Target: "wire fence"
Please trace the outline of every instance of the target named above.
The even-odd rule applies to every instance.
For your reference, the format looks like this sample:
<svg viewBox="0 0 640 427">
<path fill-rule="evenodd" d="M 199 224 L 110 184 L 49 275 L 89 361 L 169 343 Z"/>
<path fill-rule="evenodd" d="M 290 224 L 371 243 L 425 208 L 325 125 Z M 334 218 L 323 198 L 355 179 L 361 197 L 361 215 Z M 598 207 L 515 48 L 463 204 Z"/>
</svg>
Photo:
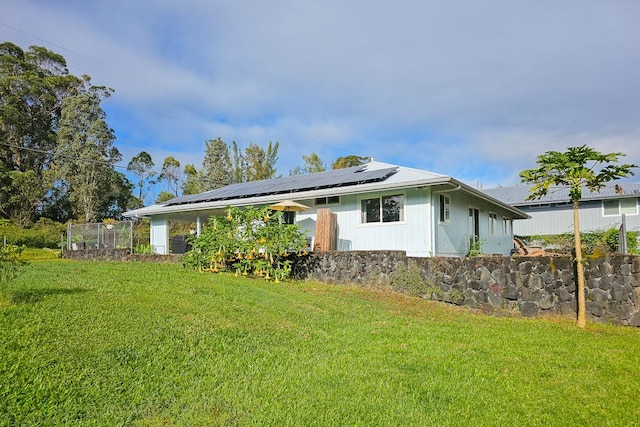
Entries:
<svg viewBox="0 0 640 427">
<path fill-rule="evenodd" d="M 77 224 L 68 224 L 67 233 L 67 250 L 71 251 L 84 250 L 111 249 L 133 249 L 133 221 L 119 221 L 121 222 Z"/>
</svg>

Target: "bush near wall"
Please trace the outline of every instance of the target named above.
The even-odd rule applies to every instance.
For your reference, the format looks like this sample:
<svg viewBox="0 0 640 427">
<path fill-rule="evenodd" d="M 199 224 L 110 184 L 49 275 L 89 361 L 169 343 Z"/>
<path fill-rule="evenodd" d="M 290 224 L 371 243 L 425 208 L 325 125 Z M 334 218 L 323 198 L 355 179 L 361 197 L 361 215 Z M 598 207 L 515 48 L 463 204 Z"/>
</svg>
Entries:
<svg viewBox="0 0 640 427">
<path fill-rule="evenodd" d="M 585 232 L 581 233 L 581 238 L 584 254 L 591 254 L 596 256 L 607 255 L 611 255 L 619 253 L 619 230 L 616 228 L 611 228 L 605 231 Z M 570 255 L 574 249 L 574 236 L 572 232 L 558 235 L 548 235 L 518 236 L 524 243 L 534 246 L 542 246 L 546 251 L 562 254 Z M 633 255 L 640 255 L 640 250 L 638 240 L 640 237 L 640 232 L 636 231 L 627 231 L 627 253 Z"/>
<path fill-rule="evenodd" d="M 10 222 L 3 222 L 0 226 L 0 243 L 3 243 L 6 237 L 6 243 L 33 248 L 59 248 L 63 239 L 63 234 L 66 230 L 66 225 L 55 222 L 45 218 L 41 219 L 28 228 L 22 228 Z"/>
</svg>

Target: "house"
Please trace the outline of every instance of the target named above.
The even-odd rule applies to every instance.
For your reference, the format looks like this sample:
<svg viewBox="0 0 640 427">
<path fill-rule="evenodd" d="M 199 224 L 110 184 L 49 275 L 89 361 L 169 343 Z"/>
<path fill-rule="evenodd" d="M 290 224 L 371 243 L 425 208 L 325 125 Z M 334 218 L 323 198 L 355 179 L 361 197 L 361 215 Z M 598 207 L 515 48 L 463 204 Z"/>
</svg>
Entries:
<svg viewBox="0 0 640 427">
<path fill-rule="evenodd" d="M 569 199 L 569 187 L 552 187 L 546 196 L 535 200 L 526 200 L 531 193 L 531 186 L 523 185 L 508 187 L 502 187 L 484 190 L 486 194 L 515 207 L 531 216 L 531 220 L 514 223 L 514 234 L 520 236 L 547 235 L 554 235 L 573 232 L 573 206 Z M 640 230 L 640 217 L 638 213 L 638 199 L 640 195 L 640 184 L 619 182 L 608 185 L 597 192 L 591 192 L 585 188 L 582 193 L 582 198 L 579 203 L 579 218 L 580 228 L 582 232 L 602 231 L 620 227 L 624 217 L 627 231 Z"/>
<path fill-rule="evenodd" d="M 329 209 L 337 220 L 337 250 L 402 250 L 411 256 L 464 256 L 474 242 L 483 253 L 508 255 L 513 247 L 513 220 L 528 218 L 527 214 L 449 176 L 421 170 L 372 161 L 364 165 L 304 175 L 298 175 L 230 185 L 200 194 L 183 196 L 158 204 L 126 212 L 124 216 L 134 218 L 149 218 L 151 223 L 151 245 L 158 254 L 169 254 L 168 221 L 186 221 L 196 224 L 197 234 L 211 215 L 223 214 L 227 206 L 268 206 L 290 198 L 311 208 L 305 211 L 297 212 L 292 220 L 311 236 L 315 235 L 319 209 Z"/>
</svg>

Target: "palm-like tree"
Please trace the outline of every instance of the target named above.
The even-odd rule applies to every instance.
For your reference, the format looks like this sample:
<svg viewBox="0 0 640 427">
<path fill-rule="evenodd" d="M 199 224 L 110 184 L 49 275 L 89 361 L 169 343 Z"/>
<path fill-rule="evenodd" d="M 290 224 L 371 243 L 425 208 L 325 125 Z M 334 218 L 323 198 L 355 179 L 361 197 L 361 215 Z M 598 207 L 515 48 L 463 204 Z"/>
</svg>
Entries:
<svg viewBox="0 0 640 427">
<path fill-rule="evenodd" d="M 553 186 L 569 187 L 570 193 L 570 200 L 573 206 L 575 256 L 577 270 L 578 308 L 577 325 L 581 328 L 586 327 L 586 307 L 584 269 L 582 257 L 581 241 L 579 221 L 579 202 L 582 197 L 583 189 L 598 191 L 610 181 L 629 176 L 634 174 L 632 169 L 639 167 L 634 164 L 617 164 L 619 157 L 624 156 L 624 153 L 614 153 L 604 154 L 584 145 L 577 147 L 569 147 L 566 152 L 549 151 L 537 157 L 538 167 L 520 172 L 520 177 L 523 183 L 534 183 L 528 200 L 538 199 L 546 195 Z"/>
</svg>

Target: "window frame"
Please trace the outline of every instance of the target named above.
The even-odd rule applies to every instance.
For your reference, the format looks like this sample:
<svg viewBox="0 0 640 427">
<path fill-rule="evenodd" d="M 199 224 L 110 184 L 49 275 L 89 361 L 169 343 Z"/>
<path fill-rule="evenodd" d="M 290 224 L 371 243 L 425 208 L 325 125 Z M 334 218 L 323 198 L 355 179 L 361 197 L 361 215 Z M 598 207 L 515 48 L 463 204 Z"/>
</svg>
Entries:
<svg viewBox="0 0 640 427">
<path fill-rule="evenodd" d="M 340 198 L 339 194 L 334 196 L 325 196 L 314 198 L 314 206 L 336 205 L 340 204 Z"/>
<path fill-rule="evenodd" d="M 638 198 L 619 198 L 617 199 L 610 199 L 602 200 L 601 207 L 602 205 L 602 217 L 608 217 L 620 216 L 623 214 L 631 216 L 634 215 L 638 215 Z M 615 203 L 616 213 L 607 213 L 607 210 L 612 211 Z M 624 210 L 629 210 L 632 206 L 633 203 L 633 212 L 624 212 Z M 626 207 L 622 202 L 627 200 Z"/>
<path fill-rule="evenodd" d="M 451 197 L 446 194 L 439 194 L 439 222 L 442 224 L 451 224 Z"/>
<path fill-rule="evenodd" d="M 406 219 L 405 215 L 406 205 L 406 194 L 404 193 L 393 193 L 370 197 L 361 197 L 358 202 L 359 218 L 359 226 L 371 226 L 392 225 L 405 223 Z M 399 212 L 399 219 L 396 221 L 384 221 L 384 205 L 383 198 L 401 197 L 402 201 Z M 379 205 L 379 220 L 367 222 L 364 216 L 365 212 L 363 209 L 363 202 L 370 200 L 376 200 L 377 198 Z"/>
<path fill-rule="evenodd" d="M 494 212 L 489 212 L 488 215 L 488 234 L 492 236 L 496 236 L 497 234 L 497 214 Z"/>
<path fill-rule="evenodd" d="M 507 217 L 502 217 L 503 223 L 503 228 L 502 226 L 503 235 L 508 236 L 512 234 L 512 219 Z"/>
</svg>

